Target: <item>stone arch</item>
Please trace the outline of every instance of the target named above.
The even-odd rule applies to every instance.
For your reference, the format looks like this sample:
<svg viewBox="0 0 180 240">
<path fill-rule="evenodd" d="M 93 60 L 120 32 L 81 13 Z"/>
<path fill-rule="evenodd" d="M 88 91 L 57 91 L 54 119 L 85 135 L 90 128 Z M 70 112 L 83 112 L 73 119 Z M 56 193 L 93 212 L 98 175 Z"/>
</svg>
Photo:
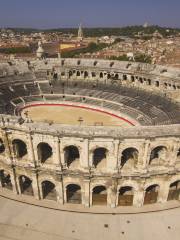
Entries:
<svg viewBox="0 0 180 240">
<path fill-rule="evenodd" d="M 180 180 L 178 180 L 170 184 L 169 188 L 168 199 L 167 199 L 168 201 L 173 200 L 179 200 L 180 192 Z"/>
<path fill-rule="evenodd" d="M 37 147 L 38 159 L 42 164 L 48 161 L 48 162 L 51 161 L 52 157 L 53 157 L 53 153 L 52 148 L 48 143 L 42 142 L 38 144 Z"/>
<path fill-rule="evenodd" d="M 102 185 L 97 185 L 99 186 L 95 186 L 92 190 L 92 205 L 107 205 L 107 191 L 106 187 Z"/>
<path fill-rule="evenodd" d="M 84 73 L 84 78 L 86 78 L 90 75 L 89 74 L 86 70 Z"/>
<path fill-rule="evenodd" d="M 99 77 L 102 78 L 104 77 L 104 75 L 101 71 Z"/>
<path fill-rule="evenodd" d="M 11 178 L 10 174 L 6 171 L 5 170 L 1 170 L 0 172 L 0 176 L 2 187 L 8 189 L 9 190 L 13 190 L 12 181 L 11 183 Z"/>
<path fill-rule="evenodd" d="M 72 167 L 76 168 L 79 164 L 80 155 L 78 147 L 73 145 L 69 145 L 71 146 L 66 146 L 64 149 L 64 159 L 67 165 L 67 167 Z"/>
<path fill-rule="evenodd" d="M 127 75 L 125 73 L 123 76 L 123 80 L 127 80 Z"/>
<path fill-rule="evenodd" d="M 106 148 L 102 147 L 100 147 L 96 148 L 93 152 L 92 160 L 93 162 L 93 166 L 96 168 L 103 168 L 105 167 L 107 162 L 107 158 L 108 150 Z"/>
<path fill-rule="evenodd" d="M 135 82 L 135 78 L 132 74 L 131 78 L 131 82 Z"/>
<path fill-rule="evenodd" d="M 138 161 L 138 158 L 139 152 L 136 148 L 132 147 L 128 148 L 127 148 L 123 150 L 121 157 L 121 168 L 130 168 L 135 167 Z"/>
<path fill-rule="evenodd" d="M 73 75 L 73 72 L 71 71 L 69 71 L 69 77 L 70 79 Z"/>
<path fill-rule="evenodd" d="M 57 196 L 55 184 L 53 182 L 46 180 L 45 180 L 41 182 L 42 191 L 42 195 L 43 199 L 45 199 L 57 201 Z"/>
<path fill-rule="evenodd" d="M 158 184 L 155 184 L 148 186 L 145 191 L 144 201 L 144 205 L 156 203 L 158 199 L 159 188 L 160 188 Z"/>
<path fill-rule="evenodd" d="M 13 151 L 16 158 L 22 158 L 26 156 L 27 154 L 27 146 L 25 142 L 19 139 L 15 139 L 12 141 Z"/>
<path fill-rule="evenodd" d="M 129 186 L 123 186 L 119 189 L 118 194 L 118 206 L 132 206 L 133 204 L 134 191 L 133 187 Z"/>
<path fill-rule="evenodd" d="M 160 85 L 159 81 L 155 81 L 155 86 L 157 87 L 161 86 Z"/>
<path fill-rule="evenodd" d="M 119 78 L 119 76 L 117 72 L 114 77 L 114 80 L 118 80 Z"/>
<path fill-rule="evenodd" d="M 0 154 L 4 153 L 5 151 L 5 146 L 3 141 L 0 137 Z"/>
<path fill-rule="evenodd" d="M 158 146 L 156 147 L 151 151 L 150 156 L 149 164 L 152 165 L 157 165 L 161 163 L 161 162 L 166 160 L 167 150 L 168 149 L 164 146 Z"/>
<path fill-rule="evenodd" d="M 34 194 L 32 184 L 32 180 L 28 177 L 24 175 L 20 175 L 22 176 L 19 176 L 19 182 L 21 194 L 28 195 L 29 195 L 33 196 Z"/>
<path fill-rule="evenodd" d="M 81 75 L 80 71 L 77 71 L 76 74 L 77 77 L 80 77 Z"/>
<path fill-rule="evenodd" d="M 66 193 L 67 199 L 67 203 L 80 204 L 82 203 L 81 188 L 79 185 L 75 184 L 70 184 L 66 186 Z"/>
<path fill-rule="evenodd" d="M 107 75 L 107 79 L 111 79 L 111 74 L 109 72 Z"/>
</svg>

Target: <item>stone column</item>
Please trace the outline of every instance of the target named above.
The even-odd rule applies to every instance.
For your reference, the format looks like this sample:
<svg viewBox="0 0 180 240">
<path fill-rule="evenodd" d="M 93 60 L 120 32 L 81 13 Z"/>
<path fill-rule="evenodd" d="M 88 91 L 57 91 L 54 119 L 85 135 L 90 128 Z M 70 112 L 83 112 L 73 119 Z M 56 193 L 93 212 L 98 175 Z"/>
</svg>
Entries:
<svg viewBox="0 0 180 240">
<path fill-rule="evenodd" d="M 39 187 L 38 180 L 38 175 L 35 170 L 32 176 L 32 184 L 33 188 L 34 196 L 36 199 L 40 200 L 41 198 Z"/>
<path fill-rule="evenodd" d="M 83 169 L 88 169 L 89 167 L 89 141 L 88 139 L 84 139 L 84 144 L 83 142 L 82 150 L 80 154 L 80 163 L 81 167 L 85 168 Z"/>
<path fill-rule="evenodd" d="M 89 207 L 90 205 L 90 179 L 84 179 L 84 189 L 80 191 L 82 191 L 82 203 L 85 207 Z"/>
<path fill-rule="evenodd" d="M 119 140 L 114 140 L 113 142 L 113 146 L 111 146 L 109 152 L 107 162 L 107 171 L 112 172 L 116 172 L 118 168 L 118 154 L 119 144 Z"/>
<path fill-rule="evenodd" d="M 56 188 L 57 196 L 57 200 L 60 204 L 64 204 L 64 196 L 63 185 L 62 176 L 61 175 L 57 175 L 56 178 Z"/>
<path fill-rule="evenodd" d="M 10 140 L 9 142 L 8 135 L 4 130 L 3 138 L 5 147 L 5 157 L 10 160 L 11 163 L 13 163 L 13 152 L 12 149 L 13 151 L 11 144 L 10 146 L 11 142 Z"/>
<path fill-rule="evenodd" d="M 148 140 L 146 140 L 143 145 L 142 151 L 139 153 L 138 168 L 138 169 L 142 170 L 140 169 L 145 169 L 147 168 L 150 155 L 148 154 L 149 152 L 150 141 Z"/>
<path fill-rule="evenodd" d="M 110 206 L 111 208 L 115 208 L 117 205 L 117 190 L 118 180 L 115 178 L 113 178 L 112 181 L 112 186 L 109 187 L 109 196 Z"/>
<path fill-rule="evenodd" d="M 165 181 L 160 187 L 158 194 L 158 198 L 157 202 L 162 203 L 163 203 L 167 202 L 169 191 L 169 183 L 166 183 L 166 179 Z"/>
<path fill-rule="evenodd" d="M 64 151 L 61 141 L 59 145 L 60 150 L 60 154 L 61 166 L 64 168 L 66 168 L 66 164 L 64 156 Z"/>
<path fill-rule="evenodd" d="M 16 181 L 20 182 L 17 180 L 19 179 L 16 180 L 15 168 L 13 166 L 12 168 L 12 173 L 10 174 L 12 186 L 13 186 L 13 191 L 15 194 L 19 194 L 20 189 L 19 191 Z"/>
<path fill-rule="evenodd" d="M 169 154 L 169 166 L 173 167 L 174 166 L 175 166 L 177 158 L 177 156 L 179 148 L 180 142 L 178 141 L 174 141 L 171 146 L 171 148 Z"/>
<path fill-rule="evenodd" d="M 55 151 L 53 151 L 53 163 L 57 166 L 61 167 L 61 160 L 60 151 L 59 140 L 57 136 L 54 140 L 55 146 Z"/>
<path fill-rule="evenodd" d="M 17 192 L 17 194 L 21 194 L 21 189 L 19 181 L 19 177 L 16 173 L 15 177 L 15 181 Z"/>
<path fill-rule="evenodd" d="M 29 148 L 28 152 L 29 152 L 28 156 L 31 163 L 32 162 L 35 166 L 35 157 L 33 145 L 31 133 L 30 132 L 28 136 L 29 142 Z"/>
<path fill-rule="evenodd" d="M 143 206 L 144 200 L 145 192 L 142 188 L 136 191 L 134 191 L 133 206 L 138 207 L 139 207 Z"/>
</svg>

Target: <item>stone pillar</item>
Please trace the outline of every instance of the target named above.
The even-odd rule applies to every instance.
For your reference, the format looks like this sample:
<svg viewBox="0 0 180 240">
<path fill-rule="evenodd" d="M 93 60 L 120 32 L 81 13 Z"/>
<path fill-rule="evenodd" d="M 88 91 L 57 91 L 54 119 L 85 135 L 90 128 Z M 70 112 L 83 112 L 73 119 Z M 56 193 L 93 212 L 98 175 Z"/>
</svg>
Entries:
<svg viewBox="0 0 180 240">
<path fill-rule="evenodd" d="M 39 187 L 38 180 L 38 175 L 35 171 L 32 176 L 32 184 L 33 188 L 34 196 L 36 199 L 40 200 L 41 198 Z"/>
<path fill-rule="evenodd" d="M 60 150 L 60 154 L 61 166 L 65 168 L 66 166 L 66 164 L 64 156 L 64 149 L 61 143 L 61 141 L 59 146 Z"/>
<path fill-rule="evenodd" d="M 19 176 L 17 175 L 16 174 L 15 182 L 16 184 L 17 194 L 21 194 L 21 189 L 19 180 Z"/>
<path fill-rule="evenodd" d="M 7 133 L 4 131 L 3 137 L 5 148 L 5 155 L 6 159 L 9 159 L 12 164 L 13 162 L 13 155 L 12 146 L 10 145 L 10 141 L 9 141 Z"/>
<path fill-rule="evenodd" d="M 80 163 L 81 167 L 85 168 L 83 169 L 88 169 L 89 167 L 89 141 L 88 139 L 84 139 L 84 144 L 83 142 L 82 150 L 80 154 Z"/>
<path fill-rule="evenodd" d="M 108 187 L 107 190 L 107 206 L 112 207 L 113 200 L 112 187 Z M 113 203 L 113 205 L 114 205 L 114 204 Z"/>
<path fill-rule="evenodd" d="M 30 133 L 29 134 L 28 136 L 29 140 L 29 147 L 28 152 L 29 152 L 28 156 L 30 161 L 35 165 L 35 157 L 33 145 L 32 141 L 32 137 Z"/>
<path fill-rule="evenodd" d="M 177 156 L 179 148 L 180 142 L 176 141 L 175 140 L 172 144 L 169 154 L 169 166 L 173 167 L 174 166 L 175 166 L 177 158 Z"/>
<path fill-rule="evenodd" d="M 85 207 L 89 207 L 90 205 L 90 179 L 84 179 L 84 187 L 83 192 L 81 189 L 82 193 L 82 203 Z"/>
<path fill-rule="evenodd" d="M 169 183 L 164 182 L 160 187 L 158 194 L 158 197 L 157 202 L 162 203 L 163 203 L 167 202 L 169 191 Z"/>
<path fill-rule="evenodd" d="M 134 191 L 133 206 L 138 207 L 144 206 L 143 205 L 144 201 L 145 191 L 142 189 Z"/>
<path fill-rule="evenodd" d="M 118 168 L 118 154 L 119 144 L 119 140 L 114 140 L 113 142 L 113 146 L 111 146 L 108 154 L 107 165 L 107 171 L 111 172 L 115 172 Z"/>
<path fill-rule="evenodd" d="M 16 169 L 12 168 L 12 173 L 10 174 L 12 186 L 13 186 L 13 191 L 15 194 L 19 194 L 19 190 L 16 182 L 17 180 L 19 182 L 18 178 L 16 181 L 16 177 L 15 170 Z"/>
<path fill-rule="evenodd" d="M 62 176 L 61 175 L 57 175 L 56 178 L 56 186 L 57 200 L 60 204 L 64 204 L 64 196 L 63 185 Z"/>
<path fill-rule="evenodd" d="M 138 163 L 138 167 L 141 171 L 141 169 L 145 169 L 147 168 L 150 155 L 148 154 L 149 152 L 149 148 L 150 144 L 149 140 L 146 140 L 143 145 L 144 145 L 141 152 L 139 154 Z"/>
<path fill-rule="evenodd" d="M 60 165 L 61 161 L 60 151 L 59 140 L 57 136 L 54 141 L 55 145 L 55 151 L 53 153 L 53 163 L 58 166 L 62 165 L 61 164 Z"/>
</svg>

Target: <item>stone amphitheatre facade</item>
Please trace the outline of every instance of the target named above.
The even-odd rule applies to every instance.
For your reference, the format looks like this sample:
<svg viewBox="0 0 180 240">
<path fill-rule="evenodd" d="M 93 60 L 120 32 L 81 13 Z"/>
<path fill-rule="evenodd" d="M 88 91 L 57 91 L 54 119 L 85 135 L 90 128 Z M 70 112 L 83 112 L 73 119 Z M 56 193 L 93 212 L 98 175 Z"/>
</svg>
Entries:
<svg viewBox="0 0 180 240">
<path fill-rule="evenodd" d="M 113 208 L 132 206 L 141 208 L 143 205 L 160 203 L 164 204 L 169 201 L 179 200 L 180 186 L 180 81 L 180 71 L 168 67 L 146 64 L 86 59 L 47 59 L 30 61 L 14 60 L 0 64 L 0 165 L 1 187 L 11 190 L 13 194 L 31 195 L 41 203 L 45 199 L 56 201 L 60 205 L 70 203 L 73 209 L 74 204 L 80 204 L 84 207 L 91 208 L 96 205 L 101 205 Z M 30 107 L 43 106 L 68 106 L 82 108 L 105 113 L 117 117 L 129 125 L 124 127 L 118 126 L 105 126 L 97 121 L 93 126 L 87 126 L 80 121 L 77 125 L 60 124 L 46 121 L 38 122 L 34 121 L 27 115 L 22 116 L 22 111 Z"/>
</svg>

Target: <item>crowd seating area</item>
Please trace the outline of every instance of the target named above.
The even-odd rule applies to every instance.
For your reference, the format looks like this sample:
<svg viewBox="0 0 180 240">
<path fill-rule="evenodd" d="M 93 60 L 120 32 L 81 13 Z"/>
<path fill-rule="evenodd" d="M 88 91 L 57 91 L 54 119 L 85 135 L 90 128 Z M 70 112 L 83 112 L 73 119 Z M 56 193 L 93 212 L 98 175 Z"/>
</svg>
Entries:
<svg viewBox="0 0 180 240">
<path fill-rule="evenodd" d="M 5 76 L 0 78 L 0 113 L 10 114 L 14 114 L 16 106 L 21 103 L 28 103 L 36 101 L 59 101 L 78 102 L 90 105 L 103 107 L 114 111 L 118 111 L 130 116 L 132 118 L 138 120 L 143 125 L 162 125 L 180 123 L 180 106 L 163 96 L 152 94 L 152 92 L 148 92 L 138 89 L 121 85 L 117 86 L 105 84 L 97 82 L 78 81 L 72 80 L 64 81 L 60 80 L 52 81 L 47 80 L 47 76 L 42 72 L 30 73 L 20 74 L 22 75 Z"/>
</svg>

